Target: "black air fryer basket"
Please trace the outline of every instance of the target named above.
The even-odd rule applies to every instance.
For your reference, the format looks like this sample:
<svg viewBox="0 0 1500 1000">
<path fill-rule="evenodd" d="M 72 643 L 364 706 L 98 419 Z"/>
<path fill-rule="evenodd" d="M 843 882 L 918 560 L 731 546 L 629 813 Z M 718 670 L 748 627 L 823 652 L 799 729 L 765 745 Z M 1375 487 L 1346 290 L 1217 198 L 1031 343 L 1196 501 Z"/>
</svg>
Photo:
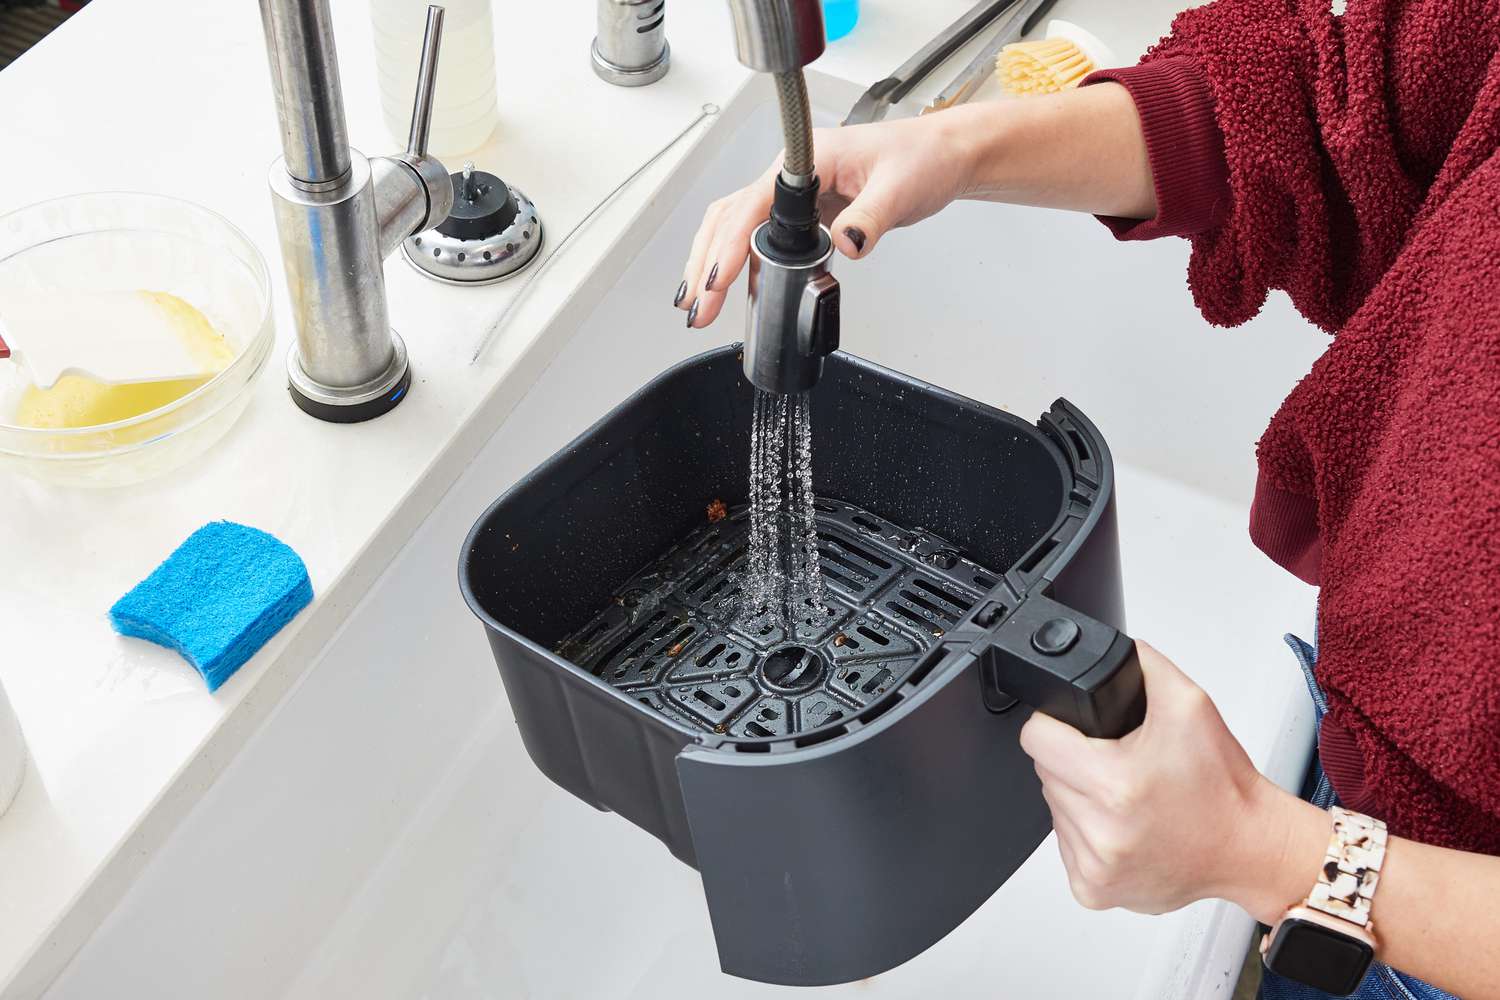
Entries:
<svg viewBox="0 0 1500 1000">
<path fill-rule="evenodd" d="M 702 877 L 723 970 L 740 977 L 789 985 L 832 985 L 878 974 L 922 952 L 963 921 L 1019 867 L 1051 829 L 1038 781 L 1016 737 L 1034 707 L 1098 736 L 1122 736 L 1145 712 L 1139 665 L 1124 630 L 1111 458 L 1098 430 L 1063 399 L 1035 424 L 843 353 L 831 355 L 811 401 L 819 527 L 834 613 L 799 626 L 796 637 L 729 632 L 707 597 L 731 585 L 743 535 L 753 389 L 740 375 L 736 346 L 687 360 L 655 379 L 497 500 L 474 525 L 461 555 L 461 589 L 485 628 L 528 753 L 546 776 L 596 808 L 612 810 L 656 836 Z M 770 655 L 799 642 L 794 676 Z"/>
</svg>

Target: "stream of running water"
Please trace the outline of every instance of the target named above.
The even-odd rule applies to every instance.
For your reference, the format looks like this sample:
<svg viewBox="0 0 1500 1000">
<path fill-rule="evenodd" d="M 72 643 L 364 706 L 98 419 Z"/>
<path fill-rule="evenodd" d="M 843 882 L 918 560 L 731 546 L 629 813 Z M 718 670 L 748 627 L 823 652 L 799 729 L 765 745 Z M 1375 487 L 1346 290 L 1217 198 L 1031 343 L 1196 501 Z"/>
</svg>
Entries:
<svg viewBox="0 0 1500 1000">
<path fill-rule="evenodd" d="M 793 622 L 808 609 L 820 611 L 825 607 L 815 517 L 811 461 L 811 434 L 808 393 L 781 395 L 756 389 L 751 436 L 750 489 L 750 538 L 740 620 L 774 625 L 793 635 Z"/>
</svg>

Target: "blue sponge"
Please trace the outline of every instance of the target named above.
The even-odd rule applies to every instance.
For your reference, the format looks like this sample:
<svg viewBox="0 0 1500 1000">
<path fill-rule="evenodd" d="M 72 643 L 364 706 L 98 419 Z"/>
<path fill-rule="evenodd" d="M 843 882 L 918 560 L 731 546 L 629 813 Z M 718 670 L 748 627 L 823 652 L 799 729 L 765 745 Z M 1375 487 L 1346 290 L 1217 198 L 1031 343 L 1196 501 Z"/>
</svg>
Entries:
<svg viewBox="0 0 1500 1000">
<path fill-rule="evenodd" d="M 313 590 L 303 561 L 290 547 L 263 531 L 227 521 L 217 521 L 198 529 L 146 578 L 116 602 L 109 612 L 114 628 L 122 635 L 139 637 L 178 651 L 197 668 L 213 692 L 311 600 Z"/>
</svg>

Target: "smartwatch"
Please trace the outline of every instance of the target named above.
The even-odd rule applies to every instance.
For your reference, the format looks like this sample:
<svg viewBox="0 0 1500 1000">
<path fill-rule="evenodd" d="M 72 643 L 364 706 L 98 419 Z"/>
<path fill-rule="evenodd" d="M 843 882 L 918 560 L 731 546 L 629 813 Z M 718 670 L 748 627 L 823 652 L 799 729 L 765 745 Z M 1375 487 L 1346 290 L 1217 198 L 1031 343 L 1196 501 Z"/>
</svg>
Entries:
<svg viewBox="0 0 1500 1000">
<path fill-rule="evenodd" d="M 1304 901 L 1289 907 L 1260 945 L 1264 966 L 1279 975 L 1337 996 L 1348 996 L 1358 988 L 1375 957 L 1376 943 L 1370 911 L 1386 849 L 1387 831 L 1384 822 L 1338 807 L 1332 808 L 1333 832 L 1318 882 Z"/>
</svg>

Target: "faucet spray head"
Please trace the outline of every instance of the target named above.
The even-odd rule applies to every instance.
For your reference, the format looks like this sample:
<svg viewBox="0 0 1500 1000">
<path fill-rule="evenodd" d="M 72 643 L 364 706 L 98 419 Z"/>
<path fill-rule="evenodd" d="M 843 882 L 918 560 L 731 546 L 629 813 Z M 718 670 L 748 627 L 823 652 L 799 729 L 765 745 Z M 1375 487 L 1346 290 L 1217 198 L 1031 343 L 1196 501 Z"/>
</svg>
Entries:
<svg viewBox="0 0 1500 1000">
<path fill-rule="evenodd" d="M 827 230 L 814 225 L 810 250 L 794 256 L 775 247 L 777 224 L 774 219 L 761 224 L 752 236 L 749 269 L 749 302 L 742 365 L 744 376 L 759 389 L 781 395 L 809 391 L 821 377 L 825 357 L 839 347 L 840 289 L 837 279 L 827 270 L 833 247 Z"/>
<path fill-rule="evenodd" d="M 819 179 L 815 176 L 810 108 L 802 68 L 824 52 L 825 37 L 820 0 L 729 0 L 739 59 L 746 67 L 774 74 L 786 147 L 783 169 L 776 179 L 770 218 L 752 236 L 749 276 L 750 298 L 743 358 L 743 373 L 758 389 L 780 394 L 808 391 L 820 380 L 825 356 L 838 348 L 839 339 L 839 284 L 827 269 L 833 242 L 818 220 Z"/>
</svg>

